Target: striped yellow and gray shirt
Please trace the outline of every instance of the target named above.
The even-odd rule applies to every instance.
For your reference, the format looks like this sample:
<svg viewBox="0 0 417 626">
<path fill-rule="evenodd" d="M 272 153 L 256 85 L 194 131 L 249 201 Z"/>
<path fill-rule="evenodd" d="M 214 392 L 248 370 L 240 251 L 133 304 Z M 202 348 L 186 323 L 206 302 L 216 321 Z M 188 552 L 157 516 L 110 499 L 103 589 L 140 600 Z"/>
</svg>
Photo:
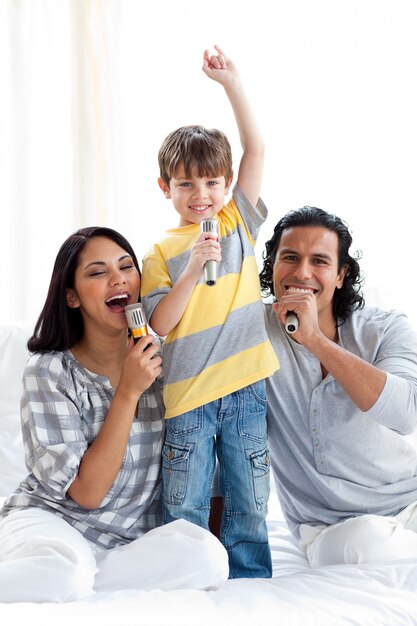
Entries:
<svg viewBox="0 0 417 626">
<path fill-rule="evenodd" d="M 179 323 L 168 335 L 164 343 L 163 354 L 165 418 L 171 418 L 210 402 L 267 377 L 280 367 L 265 329 L 254 245 L 261 225 L 266 219 L 267 209 L 260 199 L 256 207 L 252 206 L 237 185 L 232 198 L 217 215 L 222 256 L 222 261 L 218 264 L 216 285 L 208 288 L 202 278 L 195 286 L 185 311 Z M 191 248 L 199 236 L 199 224 L 193 224 L 168 230 L 165 237 L 151 248 L 143 260 L 142 299 L 148 319 L 159 302 L 170 290 L 184 270 L 188 262 Z"/>
</svg>

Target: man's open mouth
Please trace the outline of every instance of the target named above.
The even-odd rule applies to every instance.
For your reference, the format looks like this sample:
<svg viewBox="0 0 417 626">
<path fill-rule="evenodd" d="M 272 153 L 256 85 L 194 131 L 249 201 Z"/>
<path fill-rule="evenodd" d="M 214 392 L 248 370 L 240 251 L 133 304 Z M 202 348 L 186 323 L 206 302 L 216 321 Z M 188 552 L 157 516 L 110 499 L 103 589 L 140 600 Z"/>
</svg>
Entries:
<svg viewBox="0 0 417 626">
<path fill-rule="evenodd" d="M 303 287 L 301 286 L 297 287 L 292 285 L 288 285 L 290 286 L 285 286 L 286 291 L 296 292 L 305 293 L 311 293 L 316 294 L 318 291 L 318 289 L 308 286 Z"/>
</svg>

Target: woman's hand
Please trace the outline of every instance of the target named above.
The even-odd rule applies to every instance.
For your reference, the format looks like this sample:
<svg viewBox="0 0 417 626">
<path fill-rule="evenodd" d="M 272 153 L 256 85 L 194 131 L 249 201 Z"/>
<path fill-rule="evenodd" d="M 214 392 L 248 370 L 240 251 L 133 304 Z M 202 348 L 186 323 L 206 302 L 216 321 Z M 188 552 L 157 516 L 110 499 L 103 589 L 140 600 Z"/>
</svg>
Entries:
<svg viewBox="0 0 417 626">
<path fill-rule="evenodd" d="M 162 360 L 158 353 L 160 348 L 153 335 L 149 334 L 140 338 L 136 344 L 132 341 L 123 365 L 119 384 L 117 390 L 127 395 L 132 395 L 138 398 L 156 379 L 161 374 L 162 368 Z"/>
</svg>

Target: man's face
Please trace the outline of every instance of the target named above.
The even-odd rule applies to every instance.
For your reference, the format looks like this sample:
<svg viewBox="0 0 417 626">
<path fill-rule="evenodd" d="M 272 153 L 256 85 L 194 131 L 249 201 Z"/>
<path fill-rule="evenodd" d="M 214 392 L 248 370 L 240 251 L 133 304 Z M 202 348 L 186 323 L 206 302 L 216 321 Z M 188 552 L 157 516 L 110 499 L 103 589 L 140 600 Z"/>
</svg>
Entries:
<svg viewBox="0 0 417 626">
<path fill-rule="evenodd" d="M 319 318 L 323 316 L 332 316 L 332 305 L 335 289 L 342 286 L 346 271 L 346 266 L 338 272 L 338 237 L 334 231 L 318 226 L 298 226 L 284 230 L 282 234 L 274 265 L 273 276 L 275 295 L 278 301 L 288 289 L 312 290 L 316 298 Z"/>
</svg>

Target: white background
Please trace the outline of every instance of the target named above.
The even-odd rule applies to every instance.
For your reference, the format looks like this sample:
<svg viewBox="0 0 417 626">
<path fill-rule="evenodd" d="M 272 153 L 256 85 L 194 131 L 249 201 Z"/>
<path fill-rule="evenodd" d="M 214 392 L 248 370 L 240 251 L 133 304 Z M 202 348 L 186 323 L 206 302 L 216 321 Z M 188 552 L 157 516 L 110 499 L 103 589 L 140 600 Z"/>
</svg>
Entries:
<svg viewBox="0 0 417 626">
<path fill-rule="evenodd" d="M 180 125 L 195 123 L 222 128 L 231 139 L 236 169 L 241 154 L 232 112 L 221 88 L 201 72 L 203 50 L 219 43 L 240 69 L 266 140 L 266 164 L 262 196 L 270 212 L 257 244 L 258 258 L 278 219 L 288 210 L 311 204 L 340 215 L 351 227 L 355 249 L 362 250 L 366 303 L 405 310 L 417 328 L 415 296 L 415 233 L 417 156 L 416 87 L 417 41 L 417 2 L 413 0 L 187 0 L 0 0 L 0 80 L 2 95 L 0 107 L 0 264 L 3 299 L 0 320 L 35 319 L 43 303 L 58 245 L 76 228 L 97 223 L 117 228 L 130 240 L 140 258 L 163 228 L 177 225 L 177 215 L 157 187 L 157 151 L 166 134 Z"/>
</svg>

